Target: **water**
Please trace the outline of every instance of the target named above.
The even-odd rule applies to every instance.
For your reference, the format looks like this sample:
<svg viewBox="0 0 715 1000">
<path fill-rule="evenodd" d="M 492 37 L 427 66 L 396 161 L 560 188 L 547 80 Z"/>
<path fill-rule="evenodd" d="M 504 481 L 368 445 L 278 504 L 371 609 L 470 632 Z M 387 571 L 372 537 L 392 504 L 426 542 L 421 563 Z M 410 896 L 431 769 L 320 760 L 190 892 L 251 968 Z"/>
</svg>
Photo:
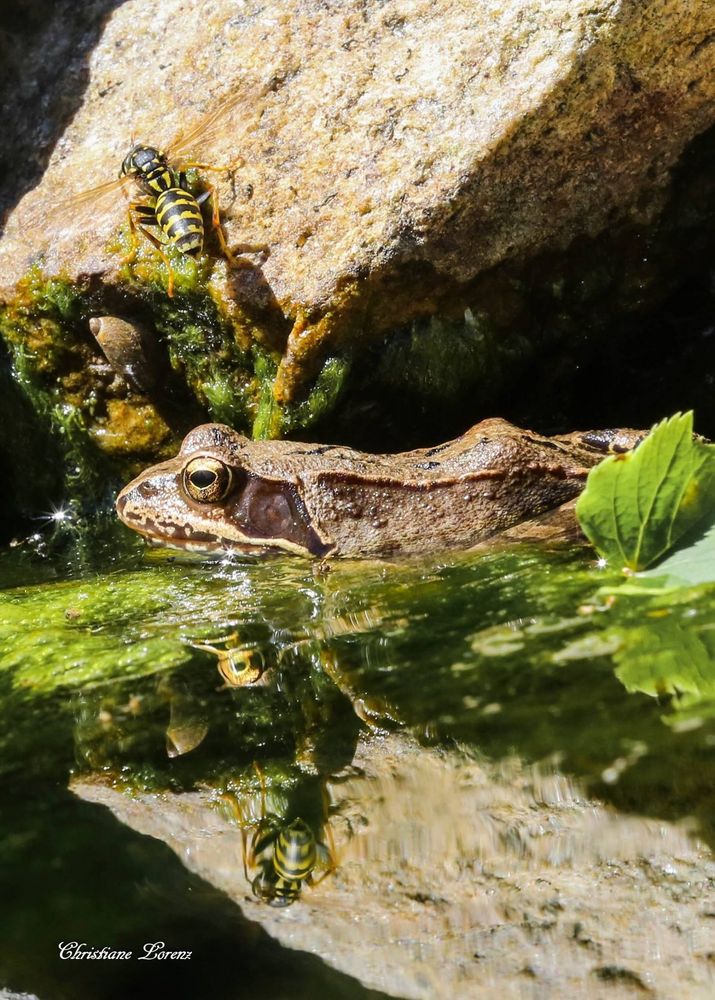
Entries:
<svg viewBox="0 0 715 1000">
<path fill-rule="evenodd" d="M 91 572 L 65 574 L 59 561 L 33 562 L 17 551 L 3 553 L 0 606 L 0 857 L 3 906 L 0 912 L 0 986 L 54 1000 L 155 995 L 246 998 L 375 996 L 355 976 L 371 973 L 368 956 L 348 965 L 385 914 L 366 907 L 391 904 L 398 921 L 410 905 L 436 942 L 456 935 L 437 920 L 439 888 L 453 904 L 466 878 L 517 878 L 526 908 L 532 866 L 602 860 L 628 867 L 665 849 L 698 870 L 689 853 L 694 836 L 712 847 L 715 830 L 715 588 L 640 596 L 621 593 L 619 575 L 598 569 L 588 549 L 511 547 L 396 565 L 348 563 L 326 569 L 300 560 L 207 564 L 141 555 L 139 547 Z M 285 819 L 299 814 L 326 844 L 326 823 L 339 842 L 338 870 L 282 912 L 253 901 L 242 868 L 240 825 L 260 820 L 260 781 L 257 761 L 268 789 L 266 809 Z M 75 941 L 141 953 L 146 941 L 193 951 L 188 962 L 59 961 L 58 941 Z M 421 941 L 414 982 L 395 973 L 385 987 L 391 995 L 433 995 L 428 945 Z M 464 919 L 469 934 L 486 925 L 504 928 L 506 908 L 487 910 L 487 887 Z M 285 943 L 308 947 L 352 973 L 338 972 L 313 955 L 283 947 L 250 918 L 256 917 Z M 263 672 L 259 683 L 244 687 L 227 684 L 247 664 Z M 696 940 L 707 897 L 692 905 L 680 895 L 678 904 L 692 910 Z M 555 983 L 560 971 L 536 963 L 532 978 Z M 163 822 L 165 843 L 141 833 L 149 822 Z M 197 802 L 198 829 L 180 809 Z M 607 980 L 611 966 L 606 961 L 590 972 Z M 97 803 L 106 802 L 135 827 L 121 822 Z M 618 981 L 640 967 L 637 952 Z M 246 917 L 228 896 L 245 897 Z M 602 802 L 581 813 L 587 796 Z M 522 947 L 510 940 L 505 957 Z"/>
</svg>

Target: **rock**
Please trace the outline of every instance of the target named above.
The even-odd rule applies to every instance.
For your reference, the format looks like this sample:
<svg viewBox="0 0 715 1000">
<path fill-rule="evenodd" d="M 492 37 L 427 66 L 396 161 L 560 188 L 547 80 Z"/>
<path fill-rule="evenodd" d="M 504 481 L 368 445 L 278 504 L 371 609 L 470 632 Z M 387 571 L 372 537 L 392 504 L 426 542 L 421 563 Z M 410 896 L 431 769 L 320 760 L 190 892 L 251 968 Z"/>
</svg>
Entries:
<svg viewBox="0 0 715 1000">
<path fill-rule="evenodd" d="M 243 872 L 240 828 L 217 810 L 216 794 L 208 790 L 179 794 L 124 793 L 113 788 L 107 776 L 75 779 L 73 789 L 81 798 L 106 805 L 131 828 L 165 841 L 191 870 L 223 891 L 285 946 L 310 951 L 371 987 L 405 998 L 498 996 L 523 998 L 525 989 L 554 999 L 596 995 L 607 981 L 613 996 L 629 995 L 631 990 L 662 996 L 709 997 L 710 909 L 705 901 L 715 875 L 712 857 L 678 826 L 609 811 L 562 775 L 511 760 L 495 766 L 450 753 L 426 750 L 401 737 L 366 739 L 358 749 L 353 768 L 328 785 L 339 868 L 288 908 L 276 910 L 253 898 Z"/>
<path fill-rule="evenodd" d="M 252 266 L 231 272 L 216 258 L 211 293 L 233 324 L 240 343 L 258 342 L 282 355 L 273 393 L 279 402 L 296 398 L 327 352 L 468 298 L 470 284 L 494 264 L 566 244 L 578 234 L 594 234 L 623 215 L 652 216 L 671 167 L 688 141 L 712 121 L 715 49 L 708 41 L 709 0 L 549 0 L 518 0 L 474 6 L 413 0 L 369 1 L 355 11 L 318 2 L 287 2 L 279 7 L 214 0 L 208 4 L 132 0 L 113 10 L 89 62 L 89 80 L 82 105 L 57 144 L 42 182 L 13 212 L 0 251 L 5 297 L 9 299 L 40 245 L 46 243 L 45 272 L 101 283 L 106 293 L 128 281 L 114 233 L 124 220 L 125 202 L 115 191 L 107 210 L 52 214 L 69 194 L 114 178 L 133 136 L 162 146 L 231 96 L 230 109 L 200 156 L 218 164 L 245 157 L 232 186 L 223 178 L 218 186 L 230 243 L 268 244 L 271 256 L 246 258 Z M 133 277 L 151 274 L 141 259 Z"/>
</svg>

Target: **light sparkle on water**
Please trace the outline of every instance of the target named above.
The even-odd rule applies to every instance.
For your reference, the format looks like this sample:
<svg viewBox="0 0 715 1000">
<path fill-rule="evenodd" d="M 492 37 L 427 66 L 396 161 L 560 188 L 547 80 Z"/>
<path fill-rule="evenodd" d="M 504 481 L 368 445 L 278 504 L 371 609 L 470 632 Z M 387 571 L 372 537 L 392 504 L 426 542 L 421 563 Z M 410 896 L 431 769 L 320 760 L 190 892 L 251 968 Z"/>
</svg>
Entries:
<svg viewBox="0 0 715 1000">
<path fill-rule="evenodd" d="M 56 506 L 52 503 L 50 511 L 42 512 L 36 519 L 48 524 L 53 524 L 57 526 L 68 523 L 72 521 L 72 512 L 70 507 L 62 505 Z"/>
</svg>

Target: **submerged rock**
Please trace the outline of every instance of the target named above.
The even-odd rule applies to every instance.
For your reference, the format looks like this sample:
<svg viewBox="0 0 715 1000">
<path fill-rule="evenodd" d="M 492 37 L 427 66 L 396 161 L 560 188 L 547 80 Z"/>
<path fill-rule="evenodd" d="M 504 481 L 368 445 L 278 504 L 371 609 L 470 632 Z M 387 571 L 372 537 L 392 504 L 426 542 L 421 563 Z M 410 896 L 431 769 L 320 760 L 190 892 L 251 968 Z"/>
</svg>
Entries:
<svg viewBox="0 0 715 1000">
<path fill-rule="evenodd" d="M 223 891 L 284 945 L 313 952 L 338 969 L 392 995 L 414 998 L 492 995 L 522 998 L 526 981 L 539 993 L 553 998 L 593 995 L 607 979 L 657 995 L 706 997 L 709 989 L 709 914 L 704 898 L 715 872 L 709 854 L 675 825 L 614 813 L 588 797 L 570 780 L 547 769 L 527 767 L 514 760 L 497 765 L 476 762 L 459 754 L 425 750 L 401 737 L 363 740 L 350 770 L 329 783 L 331 827 L 336 842 L 338 869 L 285 910 L 268 907 L 254 897 L 243 873 L 241 827 L 217 808 L 217 795 L 209 791 L 129 795 L 113 788 L 106 777 L 74 780 L 73 791 L 84 799 L 105 805 L 132 828 L 168 843 L 190 869 Z M 244 800 L 244 817 L 255 819 L 255 807 Z"/>
</svg>

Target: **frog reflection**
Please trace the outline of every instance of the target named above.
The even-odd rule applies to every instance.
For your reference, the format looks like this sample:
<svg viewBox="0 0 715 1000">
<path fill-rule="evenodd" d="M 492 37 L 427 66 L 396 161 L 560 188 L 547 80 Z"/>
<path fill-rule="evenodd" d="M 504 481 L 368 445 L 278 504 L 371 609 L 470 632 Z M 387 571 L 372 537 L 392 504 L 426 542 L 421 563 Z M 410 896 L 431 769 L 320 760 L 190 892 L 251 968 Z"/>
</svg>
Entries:
<svg viewBox="0 0 715 1000">
<path fill-rule="evenodd" d="M 281 647 L 279 642 L 253 643 L 241 668 L 236 657 L 247 650 L 222 649 L 224 670 L 232 682 L 217 690 L 215 666 L 202 651 L 189 656 L 183 664 L 167 672 L 158 661 L 156 674 L 118 679 L 75 695 L 75 737 L 78 762 L 89 768 L 123 768 L 129 780 L 132 773 L 142 774 L 149 767 L 156 783 L 202 780 L 225 769 L 227 748 L 253 757 L 258 749 L 286 753 L 304 774 L 329 774 L 352 760 L 360 724 L 348 699 L 327 673 L 316 645 Z M 258 673 L 257 682 L 245 683 Z"/>
<path fill-rule="evenodd" d="M 328 844 L 318 840 L 309 824 L 298 816 L 289 821 L 267 810 L 265 776 L 258 763 L 253 763 L 260 782 L 260 813 L 257 820 L 250 818 L 234 796 L 222 795 L 222 802 L 227 805 L 241 826 L 243 867 L 246 880 L 250 883 L 254 896 L 271 907 L 287 907 L 300 899 L 304 884 L 312 888 L 320 884 L 337 866 L 335 847 L 328 815 L 328 805 L 324 784 L 322 789 L 323 805 L 322 830 Z"/>
<path fill-rule="evenodd" d="M 238 644 L 239 634 L 234 631 L 228 635 L 196 642 L 189 643 L 193 648 L 215 654 L 217 658 L 217 670 L 224 681 L 226 687 L 242 687 L 257 684 L 263 679 L 266 671 L 266 663 L 262 652 L 256 648 L 247 648 Z M 226 644 L 225 648 L 220 648 L 219 643 Z"/>
</svg>

